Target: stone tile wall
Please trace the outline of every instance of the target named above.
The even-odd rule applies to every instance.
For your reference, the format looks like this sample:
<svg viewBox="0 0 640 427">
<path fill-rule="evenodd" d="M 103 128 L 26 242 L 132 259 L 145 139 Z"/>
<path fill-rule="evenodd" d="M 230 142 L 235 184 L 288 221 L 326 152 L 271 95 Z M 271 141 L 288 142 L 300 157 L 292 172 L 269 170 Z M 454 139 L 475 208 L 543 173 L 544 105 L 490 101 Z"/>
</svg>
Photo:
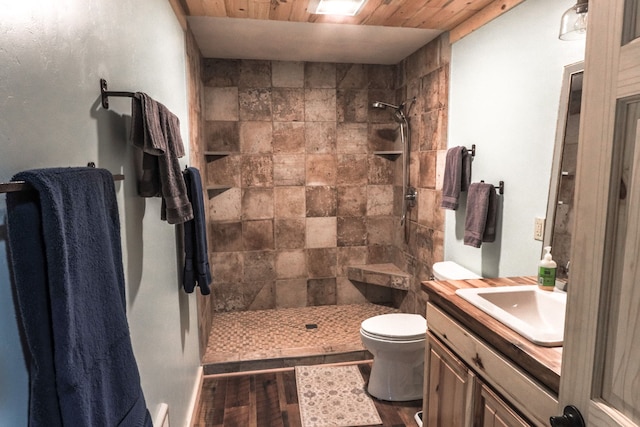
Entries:
<svg viewBox="0 0 640 427">
<path fill-rule="evenodd" d="M 346 277 L 345 265 L 388 262 L 393 249 L 393 193 L 395 161 L 373 154 L 373 150 L 388 149 L 396 145 L 397 127 L 389 113 L 369 107 L 372 100 L 395 102 L 396 67 L 344 64 L 204 59 L 202 73 L 204 92 L 204 151 L 229 152 L 226 156 L 207 156 L 206 177 L 208 185 L 226 185 L 230 189 L 209 189 L 209 231 L 211 239 L 210 259 L 214 278 L 212 303 L 214 311 L 225 311 L 365 302 L 392 302 L 392 290 L 351 283 Z"/>
<path fill-rule="evenodd" d="M 450 50 L 448 33 L 426 45 L 398 64 L 398 90 L 400 99 L 410 99 L 416 96 L 416 103 L 409 112 L 411 128 L 410 184 L 418 190 L 416 206 L 409 211 L 406 227 L 396 227 L 394 263 L 405 271 L 411 273 L 414 278 L 412 286 L 406 298 L 399 302 L 399 306 L 406 312 L 425 313 L 425 303 L 423 294 L 420 290 L 420 282 L 431 278 L 431 267 L 434 262 L 444 260 L 444 211 L 440 208 L 443 173 L 447 147 L 448 101 Z M 397 186 L 395 194 L 396 200 L 401 199 L 401 188 Z M 399 201 L 395 206 L 399 209 Z"/>
<path fill-rule="evenodd" d="M 369 302 L 391 303 L 407 312 L 424 313 L 424 302 L 418 284 L 430 276 L 432 263 L 443 258 L 444 215 L 439 207 L 446 144 L 449 54 L 448 39 L 444 35 L 394 66 L 217 59 L 202 60 L 203 101 L 203 150 L 229 154 L 205 156 L 209 203 L 210 260 L 214 276 L 212 311 L 227 311 Z M 372 101 L 398 103 L 415 96 L 417 101 L 408 112 L 411 126 L 410 184 L 418 189 L 417 206 L 410 210 L 406 226 L 400 227 L 402 157 L 375 155 L 374 151 L 400 149 L 399 128 L 389 111 L 371 108 Z M 407 292 L 350 282 L 346 277 L 347 265 L 392 262 L 415 276 L 411 290 Z"/>
<path fill-rule="evenodd" d="M 206 166 L 203 153 L 204 148 L 201 143 L 203 130 L 203 98 L 202 100 L 203 89 L 201 73 L 201 67 L 202 57 L 194 37 L 191 31 L 186 31 L 186 51 L 188 68 L 187 70 L 188 98 L 189 118 L 188 116 L 189 136 L 189 146 L 190 152 L 189 165 L 197 168 L 201 171 L 205 170 Z M 212 321 L 211 316 L 211 298 L 202 295 L 196 290 L 197 305 L 198 313 L 198 331 L 200 356 L 203 357 L 208 345 L 209 332 L 211 328 Z"/>
</svg>

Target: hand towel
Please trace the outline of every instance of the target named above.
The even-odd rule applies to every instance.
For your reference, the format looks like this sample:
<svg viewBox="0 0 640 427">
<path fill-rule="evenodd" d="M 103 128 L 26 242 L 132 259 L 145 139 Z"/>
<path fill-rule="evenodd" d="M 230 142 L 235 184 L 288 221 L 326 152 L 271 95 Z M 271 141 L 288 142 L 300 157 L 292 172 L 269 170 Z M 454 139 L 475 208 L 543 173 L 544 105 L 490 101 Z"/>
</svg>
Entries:
<svg viewBox="0 0 640 427">
<path fill-rule="evenodd" d="M 471 170 L 472 156 L 465 147 L 460 146 L 451 148 L 447 152 L 443 184 L 441 208 L 456 210 L 458 206 L 458 199 L 461 192 L 467 190 L 469 186 L 471 177 Z"/>
<path fill-rule="evenodd" d="M 496 237 L 497 226 L 498 208 L 498 197 L 494 186 L 491 185 L 492 189 L 489 193 L 489 199 L 487 209 L 487 213 L 485 226 L 484 231 L 482 237 L 482 242 L 488 242 L 486 243 L 494 242 Z"/>
<path fill-rule="evenodd" d="M 201 295 L 210 295 L 210 290 L 209 285 L 212 280 L 209 267 L 206 227 L 205 206 L 203 198 L 203 189 L 201 181 L 201 177 L 198 169 L 193 167 L 188 167 L 183 173 L 188 196 L 193 208 L 194 214 L 194 218 L 184 223 L 184 234 L 185 256 L 183 275 L 183 288 L 188 293 L 192 293 L 197 284 L 200 288 Z"/>
<path fill-rule="evenodd" d="M 465 216 L 465 223 L 464 244 L 478 248 L 481 247 L 481 242 L 493 242 L 495 239 L 497 216 L 497 197 L 495 189 L 493 185 L 484 183 L 472 183 L 468 188 L 467 204 Z"/>
<path fill-rule="evenodd" d="M 16 305 L 27 344 L 30 378 L 29 425 L 33 427 L 44 426 L 152 426 L 140 384 L 139 374 L 131 344 L 126 315 L 126 304 L 118 211 L 112 175 L 104 169 L 88 168 L 55 168 L 26 171 L 13 176 L 13 180 L 23 180 L 37 190 L 7 194 L 7 218 L 8 240 L 16 294 Z"/>
<path fill-rule="evenodd" d="M 462 154 L 462 166 L 460 188 L 460 192 L 466 192 L 471 184 L 471 173 L 473 158 L 473 156 L 471 152 L 464 147 Z"/>
<path fill-rule="evenodd" d="M 171 224 L 185 223 L 193 218 L 193 212 L 187 194 L 178 159 L 184 156 L 184 147 L 180 134 L 179 119 L 162 104 L 143 93 L 137 92 L 132 99 L 132 115 L 131 138 L 133 144 L 143 152 L 138 191 L 141 197 L 152 197 L 161 196 L 163 203 L 161 218 Z"/>
</svg>

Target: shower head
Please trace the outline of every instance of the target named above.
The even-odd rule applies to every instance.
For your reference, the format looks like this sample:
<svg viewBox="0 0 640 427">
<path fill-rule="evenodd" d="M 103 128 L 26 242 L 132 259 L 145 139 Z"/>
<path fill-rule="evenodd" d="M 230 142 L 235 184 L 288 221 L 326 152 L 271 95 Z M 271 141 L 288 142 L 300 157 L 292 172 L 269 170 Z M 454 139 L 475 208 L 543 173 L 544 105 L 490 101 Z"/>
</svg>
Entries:
<svg viewBox="0 0 640 427">
<path fill-rule="evenodd" d="M 406 119 L 403 110 L 405 105 L 404 101 L 400 106 L 378 101 L 372 102 L 372 107 L 376 108 L 385 109 L 389 108 L 393 110 L 393 114 L 395 119 L 400 122 L 406 121 Z"/>
<path fill-rule="evenodd" d="M 402 108 L 402 106 L 398 107 L 393 113 L 395 119 L 400 123 L 406 122 L 406 117 Z"/>
<path fill-rule="evenodd" d="M 390 108 L 397 110 L 400 110 L 404 105 L 398 106 L 384 102 L 376 101 L 372 103 L 372 106 L 375 108 L 379 108 L 383 109 Z"/>
<path fill-rule="evenodd" d="M 412 99 L 403 101 L 400 105 L 394 105 L 389 103 L 378 101 L 374 101 L 371 106 L 375 108 L 385 109 L 390 108 L 394 110 L 396 114 L 401 113 L 404 117 L 404 110 L 406 105 L 410 100 L 409 111 L 413 105 L 416 101 L 415 95 Z"/>
</svg>

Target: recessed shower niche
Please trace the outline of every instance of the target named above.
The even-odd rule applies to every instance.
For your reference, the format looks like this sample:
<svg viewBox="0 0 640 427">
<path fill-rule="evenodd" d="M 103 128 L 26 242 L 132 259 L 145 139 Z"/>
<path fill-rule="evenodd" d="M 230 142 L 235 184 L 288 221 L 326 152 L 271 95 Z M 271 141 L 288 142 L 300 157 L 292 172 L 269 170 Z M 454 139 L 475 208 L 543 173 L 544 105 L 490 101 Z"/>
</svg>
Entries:
<svg viewBox="0 0 640 427">
<path fill-rule="evenodd" d="M 228 185 L 209 183 L 207 179 L 206 189 L 209 197 L 213 197 L 233 187 Z M 218 151 L 205 151 L 204 154 L 205 158 L 205 162 L 207 166 L 207 170 L 209 167 L 209 163 L 214 162 L 214 161 L 225 157 L 230 155 L 230 152 Z"/>
</svg>

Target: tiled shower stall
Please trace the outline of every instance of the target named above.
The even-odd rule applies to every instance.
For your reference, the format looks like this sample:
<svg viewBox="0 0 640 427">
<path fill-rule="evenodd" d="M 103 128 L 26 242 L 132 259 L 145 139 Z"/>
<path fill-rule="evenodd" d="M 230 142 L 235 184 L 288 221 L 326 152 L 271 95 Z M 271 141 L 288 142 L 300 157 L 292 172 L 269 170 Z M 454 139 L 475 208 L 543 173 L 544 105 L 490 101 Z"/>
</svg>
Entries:
<svg viewBox="0 0 640 427">
<path fill-rule="evenodd" d="M 424 302 L 420 296 L 419 283 L 430 276 L 432 263 L 442 259 L 444 216 L 439 206 L 446 143 L 449 55 L 448 39 L 438 38 L 396 65 L 372 65 L 224 59 L 204 59 L 194 67 L 202 82 L 192 82 L 202 103 L 190 106 L 200 114 L 199 147 L 192 147 L 192 156 L 202 156 L 201 170 L 207 187 L 209 250 L 213 279 L 211 299 L 199 297 L 200 325 L 206 329 L 214 312 L 223 312 L 370 302 L 390 304 L 406 312 L 424 313 Z M 416 96 L 416 103 L 407 111 L 411 126 L 410 184 L 418 189 L 417 205 L 409 211 L 407 225 L 400 226 L 402 156 L 374 154 L 380 150 L 400 150 L 399 127 L 389 111 L 371 108 L 373 100 L 397 104 Z M 413 276 L 409 292 L 351 281 L 347 277 L 347 265 L 392 263 Z M 205 348 L 207 333 L 205 329 L 200 333 Z"/>
</svg>

